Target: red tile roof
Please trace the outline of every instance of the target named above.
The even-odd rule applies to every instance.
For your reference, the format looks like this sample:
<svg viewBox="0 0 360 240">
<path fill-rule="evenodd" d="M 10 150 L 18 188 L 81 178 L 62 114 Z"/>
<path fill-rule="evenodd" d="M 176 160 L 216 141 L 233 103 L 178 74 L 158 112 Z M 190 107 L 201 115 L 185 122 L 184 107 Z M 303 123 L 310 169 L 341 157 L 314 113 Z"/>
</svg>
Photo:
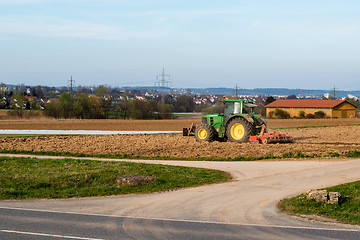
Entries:
<svg viewBox="0 0 360 240">
<path fill-rule="evenodd" d="M 309 108 L 333 108 L 345 102 L 348 102 L 345 100 L 307 100 L 303 99 L 291 100 L 286 100 L 280 99 L 266 105 L 265 107 L 287 107 L 304 108 L 308 107 Z"/>
</svg>

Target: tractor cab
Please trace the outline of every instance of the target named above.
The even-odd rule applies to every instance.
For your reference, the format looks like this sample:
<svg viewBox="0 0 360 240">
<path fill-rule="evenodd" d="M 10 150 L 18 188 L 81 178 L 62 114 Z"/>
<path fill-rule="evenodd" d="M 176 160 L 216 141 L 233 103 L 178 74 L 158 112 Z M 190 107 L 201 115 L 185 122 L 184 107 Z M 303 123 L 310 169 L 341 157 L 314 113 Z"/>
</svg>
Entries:
<svg viewBox="0 0 360 240">
<path fill-rule="evenodd" d="M 255 114 L 255 107 L 258 105 L 253 104 L 253 100 L 241 100 L 236 99 L 232 100 L 224 100 L 225 103 L 224 120 L 223 122 L 226 123 L 231 119 L 235 117 L 240 117 L 245 118 L 252 123 L 259 118 L 261 118 L 261 116 Z"/>
<path fill-rule="evenodd" d="M 225 100 L 225 115 L 231 115 L 242 114 L 255 114 L 255 112 L 254 108 L 258 106 L 252 103 L 254 102 L 251 100 Z"/>
</svg>

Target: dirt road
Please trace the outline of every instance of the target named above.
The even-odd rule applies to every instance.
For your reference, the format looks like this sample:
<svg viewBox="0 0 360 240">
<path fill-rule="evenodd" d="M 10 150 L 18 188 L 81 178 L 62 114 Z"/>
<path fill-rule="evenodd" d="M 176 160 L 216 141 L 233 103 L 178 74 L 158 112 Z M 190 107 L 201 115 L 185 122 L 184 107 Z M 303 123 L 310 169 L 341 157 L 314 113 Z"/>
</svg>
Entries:
<svg viewBox="0 0 360 240">
<path fill-rule="evenodd" d="M 103 198 L 98 198 L 54 200 L 4 201 L 0 201 L 0 207 L 13 207 L 84 213 L 91 213 L 124 216 L 152 218 L 222 222 L 231 223 L 300 226 L 319 226 L 315 224 L 297 220 L 276 212 L 276 203 L 282 198 L 299 194 L 308 190 L 360 180 L 360 159 L 356 160 L 285 161 L 229 162 L 216 162 L 164 161 L 147 161 L 136 160 L 135 162 L 146 162 L 217 169 L 230 172 L 234 176 L 234 181 L 227 183 L 153 194 L 141 195 L 116 196 Z"/>
</svg>

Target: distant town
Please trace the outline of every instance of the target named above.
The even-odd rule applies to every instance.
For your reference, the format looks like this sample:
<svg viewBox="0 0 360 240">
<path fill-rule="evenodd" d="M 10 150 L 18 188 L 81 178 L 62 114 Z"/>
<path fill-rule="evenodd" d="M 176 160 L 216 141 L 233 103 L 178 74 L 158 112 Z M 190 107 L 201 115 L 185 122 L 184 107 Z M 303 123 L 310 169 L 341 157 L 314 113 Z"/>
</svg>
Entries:
<svg viewBox="0 0 360 240">
<path fill-rule="evenodd" d="M 156 119 L 169 118 L 173 117 L 172 113 L 181 112 L 216 112 L 218 103 L 225 97 L 253 100 L 259 107 L 259 112 L 265 114 L 265 110 L 263 106 L 277 99 L 345 99 L 350 101 L 357 106 L 359 106 L 360 90 L 354 91 L 346 91 L 334 89 L 324 90 L 297 89 L 275 88 L 257 88 L 253 89 L 229 88 L 196 88 L 192 89 L 188 88 L 150 87 L 112 87 L 103 85 L 97 86 L 69 86 L 57 87 L 45 86 L 9 85 L 1 82 L 0 87 L 0 109 L 8 109 L 13 110 L 12 114 L 21 117 L 27 113 L 21 110 L 44 110 L 45 114 L 51 117 L 60 118 L 115 118 Z"/>
</svg>

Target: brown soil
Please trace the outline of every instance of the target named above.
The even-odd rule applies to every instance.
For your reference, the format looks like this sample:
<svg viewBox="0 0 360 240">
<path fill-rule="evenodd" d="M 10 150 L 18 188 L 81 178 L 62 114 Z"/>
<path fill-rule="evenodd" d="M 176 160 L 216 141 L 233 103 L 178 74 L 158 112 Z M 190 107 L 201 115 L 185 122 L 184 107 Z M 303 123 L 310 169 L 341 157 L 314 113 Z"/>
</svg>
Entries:
<svg viewBox="0 0 360 240">
<path fill-rule="evenodd" d="M 126 154 L 136 156 L 165 156 L 183 158 L 196 158 L 203 157 L 226 158 L 260 156 L 264 156 L 268 154 L 279 155 L 289 152 L 295 153 L 300 152 L 311 155 L 316 154 L 324 154 L 331 152 L 344 153 L 355 150 L 360 151 L 360 126 L 336 126 L 338 127 L 291 129 L 285 129 L 280 131 L 294 137 L 296 143 L 282 144 L 269 144 L 267 145 L 246 143 L 242 144 L 227 142 L 205 142 L 201 143 L 197 142 L 194 137 L 184 137 L 180 134 L 137 135 L 117 135 L 95 136 L 62 136 L 7 138 L 0 139 L 0 149 L 14 150 L 64 152 L 95 154 Z M 135 130 L 143 129 L 147 122 L 141 121 L 143 124 Z M 159 125 L 163 124 L 167 126 L 166 121 L 154 121 Z M 167 128 L 161 130 L 175 130 L 172 128 Z M 150 130 L 157 129 L 158 126 L 154 126 Z"/>
</svg>

